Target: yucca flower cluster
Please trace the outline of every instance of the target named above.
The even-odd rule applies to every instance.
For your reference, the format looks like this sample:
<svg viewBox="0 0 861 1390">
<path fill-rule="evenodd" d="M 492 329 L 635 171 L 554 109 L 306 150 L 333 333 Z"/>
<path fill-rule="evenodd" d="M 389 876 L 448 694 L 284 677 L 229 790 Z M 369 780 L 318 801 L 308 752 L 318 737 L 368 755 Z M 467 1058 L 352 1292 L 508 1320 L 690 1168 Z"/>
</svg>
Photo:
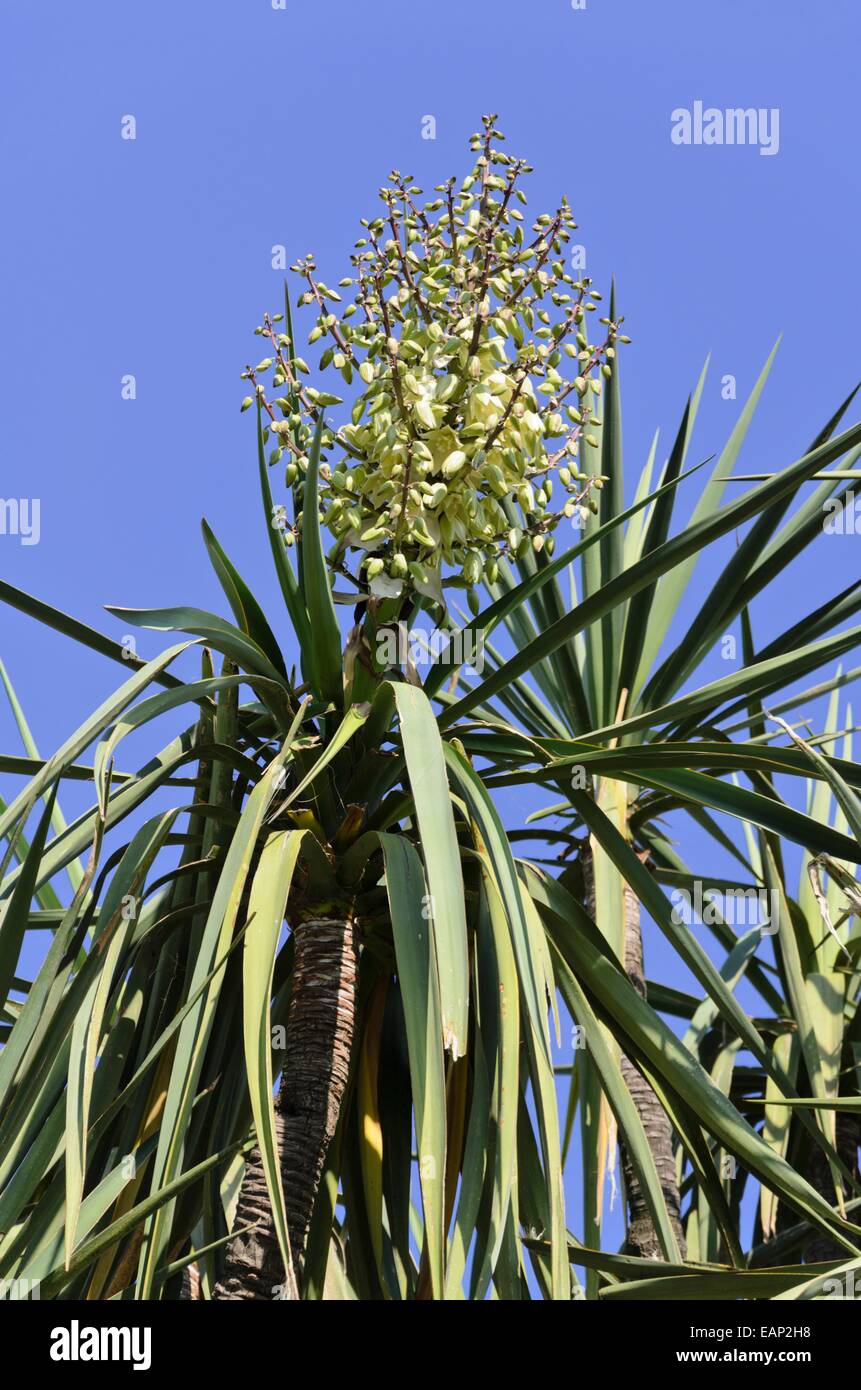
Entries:
<svg viewBox="0 0 861 1390">
<path fill-rule="evenodd" d="M 318 368 L 336 370 L 347 387 L 358 386 L 349 422 L 325 428 L 320 498 L 324 521 L 336 540 L 329 560 L 344 570 L 351 551 L 361 552 L 359 587 L 393 598 L 411 588 L 442 601 L 444 582 L 467 587 L 497 579 L 499 555 L 553 548 L 553 531 L 563 517 L 596 505 L 592 493 L 604 480 L 581 463 L 581 446 L 598 446 L 591 431 L 603 378 L 611 374 L 621 322 L 602 317 L 603 341 L 589 341 L 589 319 L 601 298 L 589 279 L 566 270 L 565 248 L 576 225 L 567 200 L 527 225 L 521 183 L 531 166 L 498 148 L 503 136 L 489 115 L 470 144 L 478 159 L 468 177 L 436 186 L 434 199 L 421 204 L 422 190 L 396 170 L 380 193 L 384 213 L 363 223 L 351 260 L 354 270 L 338 287 L 353 292 L 351 304 L 318 278 L 314 257 L 301 258 L 290 268 L 306 282 L 298 304 L 317 308 L 308 342 L 325 344 Z M 296 351 L 288 323 L 279 315 L 267 316 L 256 332 L 270 340 L 272 355 L 245 371 L 277 437 L 272 462 L 288 453 L 287 484 L 300 484 L 314 430 L 321 414 L 344 404 L 343 397 L 308 385 L 309 365 Z M 284 393 L 271 399 L 265 389 L 269 377 Z M 554 482 L 562 498 L 554 509 Z"/>
</svg>

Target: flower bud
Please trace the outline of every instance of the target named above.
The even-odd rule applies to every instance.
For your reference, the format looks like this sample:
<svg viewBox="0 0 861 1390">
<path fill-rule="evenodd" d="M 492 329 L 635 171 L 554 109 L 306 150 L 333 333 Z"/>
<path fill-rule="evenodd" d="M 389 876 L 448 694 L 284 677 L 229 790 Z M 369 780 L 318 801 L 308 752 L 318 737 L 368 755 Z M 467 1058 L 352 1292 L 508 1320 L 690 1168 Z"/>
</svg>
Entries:
<svg viewBox="0 0 861 1390">
<path fill-rule="evenodd" d="M 463 568 L 463 576 L 468 585 L 472 586 L 480 581 L 482 573 L 482 566 L 480 557 L 476 551 L 468 551 Z"/>
<path fill-rule="evenodd" d="M 462 450 L 455 450 L 447 456 L 442 466 L 442 472 L 444 477 L 449 478 L 454 477 L 463 467 L 467 461 L 467 456 Z"/>
</svg>

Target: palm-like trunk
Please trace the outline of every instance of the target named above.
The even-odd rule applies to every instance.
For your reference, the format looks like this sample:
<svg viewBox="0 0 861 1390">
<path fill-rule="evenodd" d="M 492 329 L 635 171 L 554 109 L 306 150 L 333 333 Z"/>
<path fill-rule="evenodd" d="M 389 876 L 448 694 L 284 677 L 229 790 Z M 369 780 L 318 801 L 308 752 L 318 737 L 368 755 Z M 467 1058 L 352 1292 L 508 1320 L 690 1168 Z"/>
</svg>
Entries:
<svg viewBox="0 0 861 1390">
<path fill-rule="evenodd" d="M 620 1060 L 621 1071 L 643 1126 L 654 1161 L 670 1220 L 684 1259 L 686 1250 L 680 1215 L 680 1198 L 673 1152 L 671 1124 L 654 1091 L 638 1069 L 623 1053 Z M 624 1141 L 620 1136 L 620 1152 L 627 1204 L 626 1253 L 650 1259 L 663 1259 L 661 1247 L 640 1183 Z M 627 975 L 640 995 L 647 998 L 639 901 L 626 883 L 624 889 L 624 964 Z M 584 880 L 584 899 L 587 911 L 595 918 L 595 888 L 591 853 L 587 850 L 581 856 Z"/>
<path fill-rule="evenodd" d="M 621 1070 L 642 1123 L 654 1160 L 670 1220 L 683 1258 L 686 1250 L 680 1215 L 680 1199 L 672 1141 L 671 1124 L 653 1089 L 627 1057 L 621 1056 Z M 627 1240 L 628 1253 L 652 1259 L 662 1259 L 663 1254 L 637 1175 L 631 1163 L 626 1145 L 621 1141 L 620 1146 L 628 1209 Z M 625 969 L 631 982 L 645 1000 L 647 996 L 639 901 L 627 884 L 624 890 L 625 912 Z"/>
<path fill-rule="evenodd" d="M 309 920 L 296 927 L 292 987 L 280 1089 L 276 1104 L 276 1125 L 293 1271 L 285 1273 L 274 1227 L 259 1150 L 255 1149 L 249 1159 L 237 1207 L 235 1227 L 255 1224 L 255 1229 L 235 1238 L 228 1247 L 225 1272 L 214 1293 L 217 1300 L 272 1300 L 280 1289 L 284 1298 L 297 1298 L 303 1251 L 327 1152 L 336 1127 L 349 1070 L 355 1020 L 357 957 L 353 923 L 349 920 Z"/>
</svg>

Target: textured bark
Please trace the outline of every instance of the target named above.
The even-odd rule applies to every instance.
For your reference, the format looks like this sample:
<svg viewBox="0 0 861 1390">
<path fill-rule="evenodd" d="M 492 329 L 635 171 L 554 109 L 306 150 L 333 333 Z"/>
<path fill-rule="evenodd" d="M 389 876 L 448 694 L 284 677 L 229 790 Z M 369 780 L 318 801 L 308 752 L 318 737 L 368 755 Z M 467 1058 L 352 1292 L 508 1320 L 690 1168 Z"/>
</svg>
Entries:
<svg viewBox="0 0 861 1390">
<path fill-rule="evenodd" d="M 670 1220 L 683 1258 L 687 1252 L 680 1217 L 680 1198 L 673 1152 L 671 1124 L 653 1089 L 624 1053 L 620 1061 L 621 1071 L 643 1126 L 654 1161 Z M 626 1253 L 646 1258 L 663 1259 L 663 1253 L 637 1176 L 624 1141 L 620 1135 L 619 1145 L 627 1204 Z M 627 883 L 624 887 L 624 964 L 627 975 L 640 995 L 647 998 L 639 901 Z M 585 906 L 591 916 L 595 916 L 595 891 L 591 851 L 582 854 Z"/>
<path fill-rule="evenodd" d="M 329 1144 L 334 1134 L 348 1076 L 355 1020 L 357 961 L 353 923 L 349 921 L 328 919 L 303 922 L 294 931 L 295 953 L 281 1085 L 276 1103 L 276 1126 L 291 1252 L 296 1275 L 300 1274 L 305 1242 Z M 238 1227 L 256 1223 L 254 1230 L 237 1237 L 228 1247 L 224 1276 L 214 1292 L 217 1300 L 265 1300 L 298 1298 L 296 1279 L 287 1278 L 278 1245 L 259 1151 L 255 1148 L 247 1164 L 234 1224 Z"/>
<path fill-rule="evenodd" d="M 842 1161 L 850 1173 L 857 1179 L 859 1175 L 858 1160 L 858 1150 L 861 1131 L 857 1118 L 849 1113 L 837 1112 L 836 1129 L 836 1149 Z M 818 1145 L 813 1144 L 808 1161 L 805 1177 L 821 1196 L 832 1205 L 835 1201 L 834 1182 L 826 1156 Z M 844 1261 L 848 1256 L 844 1248 L 824 1234 L 818 1234 L 804 1247 L 803 1258 L 806 1263 L 834 1260 Z M 843 1186 L 844 1195 L 848 1195 L 845 1182 Z"/>
</svg>

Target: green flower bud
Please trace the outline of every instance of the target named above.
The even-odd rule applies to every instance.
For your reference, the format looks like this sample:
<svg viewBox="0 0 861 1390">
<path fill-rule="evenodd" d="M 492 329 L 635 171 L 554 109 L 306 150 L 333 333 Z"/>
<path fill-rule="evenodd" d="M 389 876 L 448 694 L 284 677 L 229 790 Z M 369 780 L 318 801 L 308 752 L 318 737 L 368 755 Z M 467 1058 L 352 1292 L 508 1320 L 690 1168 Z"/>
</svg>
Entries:
<svg viewBox="0 0 861 1390">
<path fill-rule="evenodd" d="M 427 505 L 432 509 L 437 508 L 443 501 L 448 493 L 448 489 L 445 483 L 439 482 L 431 487 L 427 495 Z"/>
<path fill-rule="evenodd" d="M 535 498 L 531 484 L 527 482 L 520 485 L 517 491 L 518 500 L 524 512 L 527 514 L 534 512 L 535 508 Z"/>
<path fill-rule="evenodd" d="M 455 450 L 448 455 L 444 461 L 442 467 L 442 472 L 444 477 L 449 478 L 454 477 L 463 467 L 467 461 L 467 456 L 462 450 Z"/>
<path fill-rule="evenodd" d="M 506 496 L 508 492 L 508 485 L 501 469 L 496 465 L 489 465 L 485 471 L 485 477 L 491 489 L 495 496 L 501 498 Z"/>
<path fill-rule="evenodd" d="M 482 565 L 480 557 L 476 551 L 469 551 L 466 557 L 463 568 L 463 576 L 467 584 L 471 586 L 479 582 L 482 574 Z"/>
<path fill-rule="evenodd" d="M 424 548 L 436 548 L 436 542 L 427 530 L 421 517 L 414 523 L 410 535 L 415 544 L 422 546 Z"/>
</svg>

